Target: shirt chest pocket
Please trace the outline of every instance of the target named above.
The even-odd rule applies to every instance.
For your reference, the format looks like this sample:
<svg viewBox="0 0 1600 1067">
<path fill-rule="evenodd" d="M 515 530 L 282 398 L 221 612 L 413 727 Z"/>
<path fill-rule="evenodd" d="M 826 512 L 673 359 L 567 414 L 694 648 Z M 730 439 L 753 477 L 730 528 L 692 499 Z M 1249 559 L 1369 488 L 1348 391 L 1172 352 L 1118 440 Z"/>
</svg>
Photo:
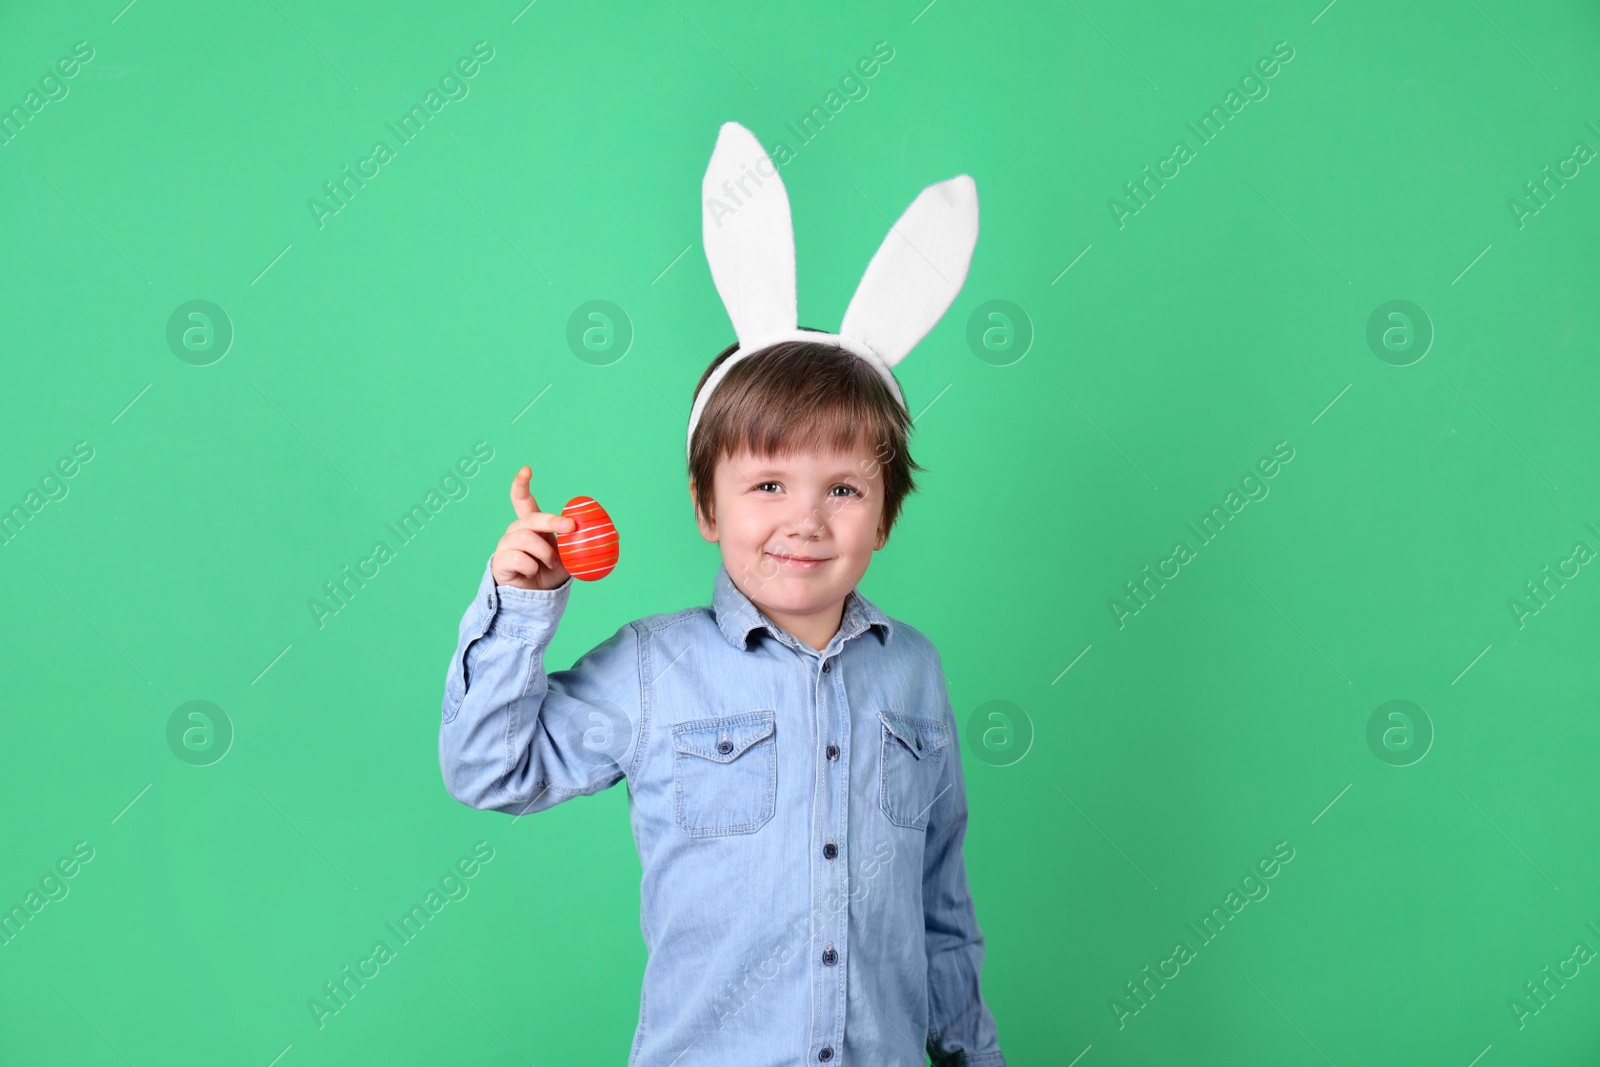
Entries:
<svg viewBox="0 0 1600 1067">
<path fill-rule="evenodd" d="M 761 710 L 723 718 L 690 721 L 673 726 L 675 807 L 677 826 L 689 836 L 698 838 L 752 833 L 760 829 L 774 815 L 776 782 L 775 711 Z"/>
<path fill-rule="evenodd" d="M 940 794 L 949 735 L 943 722 L 911 717 L 888 712 L 879 712 L 882 728 L 880 779 L 880 805 L 885 816 L 895 825 L 916 829 L 925 829 L 928 823 L 929 811 Z"/>
</svg>

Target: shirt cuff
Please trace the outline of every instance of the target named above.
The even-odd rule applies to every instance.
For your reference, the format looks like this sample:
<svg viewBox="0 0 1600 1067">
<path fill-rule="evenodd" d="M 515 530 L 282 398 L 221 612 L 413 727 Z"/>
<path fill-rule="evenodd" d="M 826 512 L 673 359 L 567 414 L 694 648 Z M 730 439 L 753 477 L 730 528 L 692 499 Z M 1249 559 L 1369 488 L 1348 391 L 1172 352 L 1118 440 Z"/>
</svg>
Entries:
<svg viewBox="0 0 1600 1067">
<path fill-rule="evenodd" d="M 487 564 L 480 588 L 480 599 L 490 615 L 489 630 L 530 643 L 547 643 L 552 639 L 569 600 L 573 584 L 571 576 L 561 585 L 551 590 L 529 589 L 500 585 L 493 578 L 491 566 Z"/>
<path fill-rule="evenodd" d="M 539 611 L 559 601 L 564 604 L 570 594 L 573 579 L 569 577 L 562 585 L 548 590 L 525 588 L 495 584 L 495 593 L 500 600 L 502 607 L 517 608 L 530 611 Z"/>
<path fill-rule="evenodd" d="M 981 1052 L 964 1052 L 954 1062 L 960 1067 L 1006 1067 L 1006 1062 L 1001 1051 L 996 1050 Z"/>
</svg>

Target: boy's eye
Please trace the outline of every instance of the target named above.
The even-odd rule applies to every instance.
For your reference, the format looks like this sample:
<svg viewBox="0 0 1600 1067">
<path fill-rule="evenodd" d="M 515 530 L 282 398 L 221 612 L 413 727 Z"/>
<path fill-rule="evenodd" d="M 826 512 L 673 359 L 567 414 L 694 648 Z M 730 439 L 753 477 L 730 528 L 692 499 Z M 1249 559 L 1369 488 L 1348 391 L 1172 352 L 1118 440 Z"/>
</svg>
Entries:
<svg viewBox="0 0 1600 1067">
<path fill-rule="evenodd" d="M 848 493 L 860 496 L 861 494 L 855 487 L 841 482 L 833 487 L 834 490 L 843 489 Z M 780 483 L 769 481 L 768 482 L 758 483 L 754 488 L 759 491 L 763 491 L 768 487 L 780 487 Z"/>
</svg>

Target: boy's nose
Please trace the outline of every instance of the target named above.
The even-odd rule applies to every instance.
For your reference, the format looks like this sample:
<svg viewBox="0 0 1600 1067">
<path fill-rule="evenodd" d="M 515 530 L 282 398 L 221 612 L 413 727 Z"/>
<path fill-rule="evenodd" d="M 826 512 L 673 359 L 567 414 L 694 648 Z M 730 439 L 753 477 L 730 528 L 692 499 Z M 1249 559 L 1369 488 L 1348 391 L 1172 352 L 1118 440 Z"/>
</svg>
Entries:
<svg viewBox="0 0 1600 1067">
<path fill-rule="evenodd" d="M 826 527 L 829 515 L 825 507 L 813 502 L 793 516 L 790 523 L 792 529 L 798 534 L 809 539 L 814 537 Z"/>
</svg>

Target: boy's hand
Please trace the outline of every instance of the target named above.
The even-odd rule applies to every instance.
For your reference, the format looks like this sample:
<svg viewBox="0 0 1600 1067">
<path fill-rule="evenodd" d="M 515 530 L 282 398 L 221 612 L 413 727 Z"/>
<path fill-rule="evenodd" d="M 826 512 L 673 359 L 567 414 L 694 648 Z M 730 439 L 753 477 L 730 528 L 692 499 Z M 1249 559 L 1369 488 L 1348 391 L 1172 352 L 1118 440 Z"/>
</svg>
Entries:
<svg viewBox="0 0 1600 1067">
<path fill-rule="evenodd" d="M 524 589 L 550 590 L 558 587 L 568 580 L 569 574 L 559 559 L 554 534 L 575 530 L 575 521 L 560 515 L 541 512 L 529 489 L 531 469 L 525 465 L 514 476 L 510 495 L 517 517 L 508 527 L 492 556 L 491 569 L 496 584 Z"/>
</svg>

